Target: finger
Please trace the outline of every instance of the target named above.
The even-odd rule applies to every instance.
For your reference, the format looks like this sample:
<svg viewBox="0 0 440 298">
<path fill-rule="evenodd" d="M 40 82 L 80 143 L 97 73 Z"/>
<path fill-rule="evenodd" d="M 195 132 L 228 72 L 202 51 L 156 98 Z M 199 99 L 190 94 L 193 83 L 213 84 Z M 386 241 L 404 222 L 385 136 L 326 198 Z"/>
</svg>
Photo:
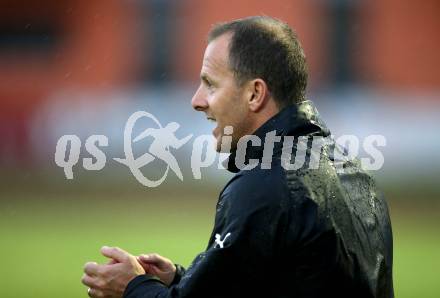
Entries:
<svg viewBox="0 0 440 298">
<path fill-rule="evenodd" d="M 87 292 L 88 292 L 88 296 L 93 298 L 97 298 L 104 297 L 102 291 L 99 290 L 94 288 L 89 288 Z"/>
<path fill-rule="evenodd" d="M 81 282 L 85 285 L 91 288 L 96 288 L 98 287 L 96 278 L 95 278 L 91 276 L 86 274 L 85 273 L 81 279 Z"/>
<path fill-rule="evenodd" d="M 127 261 L 129 254 L 125 251 L 117 247 L 113 247 L 103 246 L 101 249 L 101 253 L 105 256 L 109 258 L 113 259 L 118 262 L 122 262 L 120 263 Z"/>
<path fill-rule="evenodd" d="M 93 276 L 98 274 L 98 270 L 99 266 L 96 262 L 87 262 L 84 267 L 84 272 L 89 275 L 91 275 Z"/>
<path fill-rule="evenodd" d="M 139 263 L 144 269 L 147 273 L 148 272 L 152 269 L 150 268 L 154 265 L 147 263 L 149 262 L 145 262 L 139 257 L 136 258 Z"/>
<path fill-rule="evenodd" d="M 163 261 L 163 258 L 157 254 L 153 253 L 153 254 L 140 255 L 139 259 L 143 262 L 148 263 L 152 263 L 157 264 Z"/>
</svg>

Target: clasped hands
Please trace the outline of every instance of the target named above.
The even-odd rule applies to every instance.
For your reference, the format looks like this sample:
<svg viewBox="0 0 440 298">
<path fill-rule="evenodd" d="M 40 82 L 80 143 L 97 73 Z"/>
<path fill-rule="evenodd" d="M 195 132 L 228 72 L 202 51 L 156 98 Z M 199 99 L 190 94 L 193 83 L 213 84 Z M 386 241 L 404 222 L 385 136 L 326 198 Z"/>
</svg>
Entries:
<svg viewBox="0 0 440 298">
<path fill-rule="evenodd" d="M 153 275 L 157 277 L 164 283 L 169 286 L 174 278 L 176 270 L 175 265 L 168 259 L 154 253 L 137 256 L 134 256 L 123 250 L 117 247 L 109 247 L 105 246 L 101 248 L 101 253 L 106 257 L 110 259 L 108 263 L 104 264 L 98 264 L 95 262 L 89 262 L 84 265 L 84 274 L 81 280 L 83 284 L 88 287 L 88 296 L 95 298 L 121 298 L 129 282 L 137 276 L 145 274 Z"/>
</svg>

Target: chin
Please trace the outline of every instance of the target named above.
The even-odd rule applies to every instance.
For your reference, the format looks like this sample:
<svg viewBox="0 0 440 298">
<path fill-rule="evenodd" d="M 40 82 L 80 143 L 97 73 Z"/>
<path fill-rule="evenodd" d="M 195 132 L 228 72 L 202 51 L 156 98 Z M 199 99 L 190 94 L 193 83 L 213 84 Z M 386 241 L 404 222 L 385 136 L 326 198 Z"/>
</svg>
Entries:
<svg viewBox="0 0 440 298">
<path fill-rule="evenodd" d="M 222 139 L 223 135 L 218 136 L 220 137 L 216 137 L 216 151 L 219 153 L 231 153 L 236 150 L 237 146 L 237 142 L 233 139 L 230 145 L 229 151 L 227 147 L 226 150 L 222 150 Z"/>
</svg>

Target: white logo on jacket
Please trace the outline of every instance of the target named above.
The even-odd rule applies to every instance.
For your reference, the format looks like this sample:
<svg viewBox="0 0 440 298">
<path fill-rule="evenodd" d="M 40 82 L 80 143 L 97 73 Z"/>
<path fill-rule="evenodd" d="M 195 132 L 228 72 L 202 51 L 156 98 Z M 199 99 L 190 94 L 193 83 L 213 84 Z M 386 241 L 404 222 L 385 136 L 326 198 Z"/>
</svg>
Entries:
<svg viewBox="0 0 440 298">
<path fill-rule="evenodd" d="M 232 233 L 227 233 L 223 239 L 222 241 L 221 239 L 221 235 L 217 233 L 215 236 L 215 241 L 214 248 L 218 247 L 217 246 L 217 244 L 219 248 L 223 248 L 224 247 L 224 243 L 226 240 L 231 234 Z"/>
</svg>

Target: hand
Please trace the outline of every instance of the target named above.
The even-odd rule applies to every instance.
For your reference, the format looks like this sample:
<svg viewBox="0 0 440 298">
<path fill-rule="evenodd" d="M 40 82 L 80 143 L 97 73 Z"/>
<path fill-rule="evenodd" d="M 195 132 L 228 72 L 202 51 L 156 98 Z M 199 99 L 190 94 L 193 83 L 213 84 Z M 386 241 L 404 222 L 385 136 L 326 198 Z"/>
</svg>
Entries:
<svg viewBox="0 0 440 298">
<path fill-rule="evenodd" d="M 134 278 L 139 275 L 145 274 L 145 271 L 134 256 L 119 248 L 115 247 L 109 247 L 103 246 L 100 252 L 105 256 L 111 259 L 107 264 L 100 265 L 95 262 L 89 262 L 85 264 L 84 271 L 85 273 L 82 278 L 82 283 L 89 287 L 88 293 L 90 297 L 121 298 L 129 282 Z"/>
<path fill-rule="evenodd" d="M 153 253 L 153 254 L 140 255 L 138 258 L 139 263 L 141 264 L 146 273 L 157 276 L 163 282 L 168 286 L 170 285 L 174 278 L 176 272 L 176 268 L 172 261 L 168 259 L 157 254 Z"/>
</svg>

